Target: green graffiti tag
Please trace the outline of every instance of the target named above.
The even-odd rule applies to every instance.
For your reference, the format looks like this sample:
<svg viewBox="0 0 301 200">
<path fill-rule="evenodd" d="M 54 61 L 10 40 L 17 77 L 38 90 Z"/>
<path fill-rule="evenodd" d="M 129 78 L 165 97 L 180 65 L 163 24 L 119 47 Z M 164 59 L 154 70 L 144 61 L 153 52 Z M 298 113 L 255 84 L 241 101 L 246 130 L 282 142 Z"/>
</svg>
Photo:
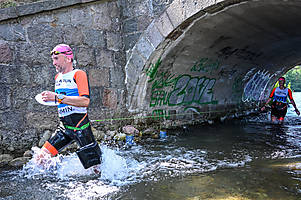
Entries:
<svg viewBox="0 0 301 200">
<path fill-rule="evenodd" d="M 152 82 L 155 78 L 159 67 L 161 63 L 161 58 L 159 58 L 156 63 L 155 66 L 153 63 L 151 67 L 146 70 L 147 77 L 148 75 L 150 78 L 151 79 L 147 82 Z"/>
<path fill-rule="evenodd" d="M 153 91 L 151 95 L 150 102 L 150 107 L 160 106 L 163 105 L 167 105 L 167 97 L 168 93 L 162 90 L 157 90 L 159 91 Z"/>
<path fill-rule="evenodd" d="M 201 59 L 194 64 L 190 71 L 193 72 L 207 72 L 211 73 L 213 71 L 217 70 L 220 66 L 220 62 L 217 60 L 215 60 L 207 58 L 203 58 Z"/>
<path fill-rule="evenodd" d="M 152 91 L 156 89 L 160 89 L 166 87 L 168 87 L 174 85 L 175 82 L 177 78 L 173 77 L 176 75 L 172 75 L 168 72 L 164 72 L 160 73 L 154 81 L 152 85 Z"/>
<path fill-rule="evenodd" d="M 147 82 L 152 82 L 151 91 L 150 101 L 149 106 L 153 107 L 165 105 L 169 106 L 190 105 L 194 103 L 199 105 L 206 104 L 216 104 L 219 103 L 215 100 L 213 100 L 213 88 L 215 84 L 216 80 L 205 77 L 193 77 L 190 75 L 181 75 L 176 77 L 175 74 L 171 74 L 170 72 L 163 72 L 159 73 L 158 69 L 161 63 L 159 58 L 155 65 L 151 64 L 153 65 L 145 72 L 151 79 Z M 204 62 L 208 60 L 203 60 Z"/>
<path fill-rule="evenodd" d="M 169 94 L 168 99 L 168 105 L 170 106 L 185 105 L 189 105 L 193 103 L 200 104 L 218 104 L 216 103 L 218 102 L 213 100 L 213 92 L 212 90 L 214 85 L 216 81 L 215 79 L 211 79 L 204 77 L 198 78 L 200 77 L 192 77 L 189 75 L 183 75 L 178 78 L 173 91 Z"/>
<path fill-rule="evenodd" d="M 153 118 L 156 119 L 165 119 L 167 120 L 172 119 L 170 118 L 174 115 L 171 110 L 165 111 L 167 110 L 159 109 L 155 109 L 157 110 L 153 110 L 152 115 Z"/>
</svg>

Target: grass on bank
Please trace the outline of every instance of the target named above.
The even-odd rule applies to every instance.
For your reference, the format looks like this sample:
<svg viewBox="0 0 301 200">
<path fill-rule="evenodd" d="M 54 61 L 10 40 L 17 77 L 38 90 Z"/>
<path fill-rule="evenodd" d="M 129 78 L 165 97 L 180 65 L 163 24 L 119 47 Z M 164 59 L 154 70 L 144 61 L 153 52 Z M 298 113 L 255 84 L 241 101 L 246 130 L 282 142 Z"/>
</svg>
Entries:
<svg viewBox="0 0 301 200">
<path fill-rule="evenodd" d="M 16 5 L 22 5 L 31 3 L 40 1 L 42 0 L 0 0 L 0 9 L 5 8 L 18 6 Z"/>
</svg>

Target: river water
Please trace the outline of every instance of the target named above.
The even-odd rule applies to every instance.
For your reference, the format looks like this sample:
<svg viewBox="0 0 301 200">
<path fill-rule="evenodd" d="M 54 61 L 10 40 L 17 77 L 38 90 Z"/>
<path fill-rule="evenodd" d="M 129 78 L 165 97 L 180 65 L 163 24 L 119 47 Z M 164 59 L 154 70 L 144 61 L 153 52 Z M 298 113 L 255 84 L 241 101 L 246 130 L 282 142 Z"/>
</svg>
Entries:
<svg viewBox="0 0 301 200">
<path fill-rule="evenodd" d="M 221 124 L 215 124 L 208 126 L 193 126 L 185 130 L 176 130 L 167 132 L 167 139 L 146 139 L 145 144 L 141 145 L 123 146 L 118 148 L 101 145 L 103 162 L 100 167 L 102 175 L 97 175 L 90 169 L 84 170 L 75 154 L 67 155 L 54 158 L 51 162 L 51 166 L 47 170 L 39 168 L 31 160 L 23 169 L 15 170 L 6 170 L 2 169 L 0 177 L 0 199 L 10 200 L 33 199 L 37 200 L 60 199 L 80 200 L 85 199 L 117 199 L 158 200 L 162 199 L 185 200 L 212 199 L 241 200 L 257 199 L 288 200 L 301 199 L 301 117 L 296 116 L 291 105 L 283 125 L 270 124 L 268 114 L 264 114 Z M 301 108 L 301 93 L 294 93 L 294 97 L 299 108 Z"/>
</svg>

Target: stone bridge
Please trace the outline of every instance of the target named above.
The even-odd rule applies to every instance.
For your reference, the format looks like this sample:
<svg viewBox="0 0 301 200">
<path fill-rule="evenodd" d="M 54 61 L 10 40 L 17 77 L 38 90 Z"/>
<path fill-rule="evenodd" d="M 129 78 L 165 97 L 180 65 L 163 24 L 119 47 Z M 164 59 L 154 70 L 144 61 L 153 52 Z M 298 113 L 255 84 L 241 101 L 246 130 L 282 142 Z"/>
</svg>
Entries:
<svg viewBox="0 0 301 200">
<path fill-rule="evenodd" d="M 41 106 L 33 99 L 40 91 L 53 89 L 53 79 L 55 72 L 48 52 L 58 43 L 69 43 L 74 50 L 79 67 L 87 72 L 90 80 L 91 94 L 90 119 L 99 119 L 126 118 L 126 120 L 94 122 L 94 127 L 103 131 L 131 123 L 142 123 L 146 124 L 157 122 L 166 127 L 237 117 L 255 111 L 261 101 L 265 99 L 276 79 L 293 67 L 300 63 L 301 53 L 301 39 L 299 31 L 301 24 L 301 0 L 172 0 L 168 1 L 152 0 L 98 0 L 72 0 L 67 1 L 53 0 L 0 9 L 0 106 L 1 110 L 0 125 L 0 153 L 9 152 L 21 152 L 37 144 L 45 132 L 53 131 L 57 123 L 55 108 Z"/>
</svg>

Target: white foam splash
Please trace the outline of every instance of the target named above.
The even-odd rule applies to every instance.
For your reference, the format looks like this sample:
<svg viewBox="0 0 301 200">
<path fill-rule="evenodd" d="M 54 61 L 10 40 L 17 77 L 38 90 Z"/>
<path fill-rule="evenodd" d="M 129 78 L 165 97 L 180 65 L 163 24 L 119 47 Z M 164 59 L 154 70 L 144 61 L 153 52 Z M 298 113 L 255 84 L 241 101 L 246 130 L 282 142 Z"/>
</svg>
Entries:
<svg viewBox="0 0 301 200">
<path fill-rule="evenodd" d="M 100 166 L 101 172 L 101 179 L 105 180 L 109 180 L 112 184 L 117 185 L 123 185 L 133 181 L 132 177 L 141 169 L 142 169 L 144 165 L 135 160 L 131 158 L 126 158 L 116 154 L 119 152 L 117 150 L 113 150 L 106 147 L 102 147 L 102 150 L 101 148 L 103 154 L 101 168 Z"/>
<path fill-rule="evenodd" d="M 69 155 L 52 157 L 49 155 L 44 155 L 42 166 L 37 158 L 41 152 L 40 148 L 33 148 L 34 154 L 33 158 L 23 167 L 23 174 L 28 178 L 32 178 L 39 175 L 46 175 L 55 176 L 61 179 L 67 179 L 70 177 L 77 177 L 84 176 L 95 175 L 92 167 L 88 169 L 84 169 L 80 161 L 75 153 Z M 133 158 L 126 158 L 121 156 L 117 154 L 119 150 L 113 150 L 105 146 L 101 146 L 102 156 L 102 162 L 99 168 L 101 172 L 101 179 L 116 185 L 123 185 L 126 179 L 130 177 L 142 168 L 144 166 Z"/>
</svg>

